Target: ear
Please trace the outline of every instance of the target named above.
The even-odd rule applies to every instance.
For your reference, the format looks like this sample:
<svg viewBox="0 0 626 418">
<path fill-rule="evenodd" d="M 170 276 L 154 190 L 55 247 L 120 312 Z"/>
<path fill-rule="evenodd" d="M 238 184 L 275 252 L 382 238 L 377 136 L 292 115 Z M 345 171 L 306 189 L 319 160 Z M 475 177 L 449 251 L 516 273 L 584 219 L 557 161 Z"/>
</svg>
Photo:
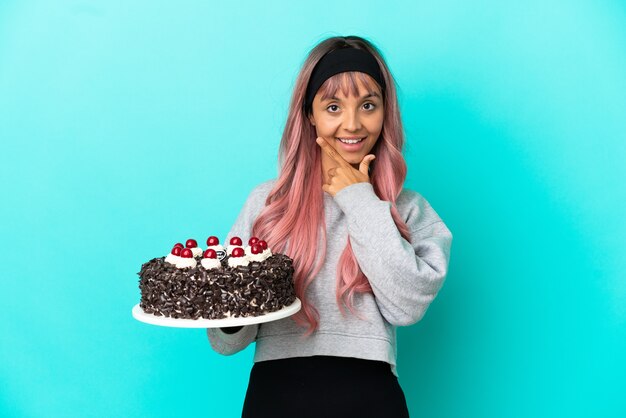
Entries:
<svg viewBox="0 0 626 418">
<path fill-rule="evenodd" d="M 315 126 L 315 121 L 313 116 L 312 113 L 308 115 L 308 117 L 312 125 Z"/>
</svg>

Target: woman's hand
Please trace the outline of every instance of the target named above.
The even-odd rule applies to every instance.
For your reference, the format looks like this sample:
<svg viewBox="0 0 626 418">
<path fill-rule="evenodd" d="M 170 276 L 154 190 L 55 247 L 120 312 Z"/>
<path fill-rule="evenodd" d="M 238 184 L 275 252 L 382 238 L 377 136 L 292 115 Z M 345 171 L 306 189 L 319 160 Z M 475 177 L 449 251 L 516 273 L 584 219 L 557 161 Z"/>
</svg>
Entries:
<svg viewBox="0 0 626 418">
<path fill-rule="evenodd" d="M 328 170 L 327 174 L 329 179 L 329 183 L 323 184 L 322 188 L 326 192 L 330 194 L 334 197 L 339 191 L 348 186 L 357 183 L 365 182 L 369 183 L 369 166 L 371 161 L 375 159 L 375 155 L 371 154 L 366 155 L 360 163 L 358 171 L 351 164 L 344 160 L 330 144 L 323 137 L 317 137 L 316 142 L 322 149 L 328 155 L 339 165 Z"/>
</svg>

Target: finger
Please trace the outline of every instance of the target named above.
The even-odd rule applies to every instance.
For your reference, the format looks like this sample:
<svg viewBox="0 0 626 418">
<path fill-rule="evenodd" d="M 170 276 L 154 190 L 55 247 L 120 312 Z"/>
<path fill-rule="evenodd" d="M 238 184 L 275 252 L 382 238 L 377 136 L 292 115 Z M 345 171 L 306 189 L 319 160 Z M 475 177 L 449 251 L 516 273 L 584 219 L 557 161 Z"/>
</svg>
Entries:
<svg viewBox="0 0 626 418">
<path fill-rule="evenodd" d="M 335 149 L 322 137 L 317 137 L 316 142 L 322 149 L 325 152 L 335 161 L 339 164 L 343 166 L 349 166 L 349 163 L 343 159 Z"/>
<path fill-rule="evenodd" d="M 359 171 L 365 175 L 369 175 L 369 168 L 371 161 L 373 161 L 376 157 L 372 154 L 367 154 L 361 162 L 359 166 Z"/>
<path fill-rule="evenodd" d="M 337 167 L 333 167 L 328 170 L 328 176 L 330 177 L 334 177 L 336 175 Z"/>
</svg>

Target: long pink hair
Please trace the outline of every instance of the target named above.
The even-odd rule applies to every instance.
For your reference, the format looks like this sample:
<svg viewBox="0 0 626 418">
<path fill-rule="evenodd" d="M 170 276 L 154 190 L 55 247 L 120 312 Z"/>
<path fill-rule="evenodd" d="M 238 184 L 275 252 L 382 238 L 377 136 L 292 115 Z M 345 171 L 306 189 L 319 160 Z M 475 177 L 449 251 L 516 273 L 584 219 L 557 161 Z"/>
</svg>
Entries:
<svg viewBox="0 0 626 418">
<path fill-rule="evenodd" d="M 319 323 L 319 312 L 305 297 L 306 290 L 323 265 L 326 254 L 326 226 L 324 214 L 323 180 L 320 149 L 316 142 L 316 131 L 304 110 L 305 91 L 310 77 L 317 62 L 328 52 L 348 44 L 353 47 L 369 50 L 377 60 L 382 72 L 386 86 L 383 98 L 384 108 L 383 130 L 371 152 L 377 156 L 370 166 L 370 181 L 377 196 L 382 200 L 391 202 L 391 215 L 402 236 L 409 241 L 409 231 L 396 208 L 395 202 L 402 189 L 407 170 L 402 153 L 404 138 L 394 80 L 378 49 L 365 39 L 355 36 L 327 38 L 312 49 L 305 61 L 295 83 L 287 120 L 280 144 L 279 155 L 280 173 L 272 191 L 268 195 L 263 209 L 253 224 L 252 233 L 256 236 L 262 236 L 275 251 L 286 254 L 294 260 L 294 279 L 296 294 L 302 302 L 302 310 L 292 317 L 299 326 L 308 326 L 305 337 L 314 332 Z M 340 311 L 345 315 L 342 302 L 356 315 L 353 305 L 354 293 L 373 292 L 367 278 L 361 270 L 354 255 L 349 238 L 337 266 L 336 298 Z M 345 95 L 358 96 L 357 78 L 371 89 L 374 82 L 369 76 L 359 72 L 344 72 L 329 78 L 318 91 L 324 97 L 331 97 L 341 88 Z"/>
</svg>

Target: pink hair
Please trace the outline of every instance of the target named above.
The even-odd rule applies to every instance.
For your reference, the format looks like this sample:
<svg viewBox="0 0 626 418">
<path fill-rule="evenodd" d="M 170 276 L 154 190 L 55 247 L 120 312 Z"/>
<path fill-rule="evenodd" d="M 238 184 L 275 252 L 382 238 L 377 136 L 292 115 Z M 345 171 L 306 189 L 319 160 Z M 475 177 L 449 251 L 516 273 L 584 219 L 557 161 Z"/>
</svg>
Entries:
<svg viewBox="0 0 626 418">
<path fill-rule="evenodd" d="M 305 335 L 309 335 L 316 330 L 319 323 L 319 313 L 305 296 L 306 290 L 323 265 L 326 254 L 326 233 L 324 211 L 323 181 L 320 149 L 315 140 L 317 135 L 304 110 L 306 87 L 314 67 L 323 55 L 346 44 L 370 51 L 378 61 L 385 81 L 383 130 L 371 153 L 377 156 L 370 166 L 370 181 L 377 196 L 382 200 L 391 202 L 391 215 L 402 236 L 409 241 L 409 231 L 396 208 L 395 202 L 402 189 L 407 170 L 402 153 L 404 137 L 394 81 L 379 51 L 365 39 L 353 36 L 328 38 L 312 49 L 304 63 L 295 83 L 287 120 L 280 144 L 279 156 L 280 174 L 252 228 L 253 235 L 262 236 L 275 251 L 286 254 L 294 260 L 294 279 L 296 294 L 302 302 L 302 310 L 291 318 L 300 326 L 309 326 Z M 342 300 L 354 315 L 358 316 L 353 307 L 354 293 L 373 292 L 367 278 L 362 272 L 354 255 L 349 240 L 340 257 L 337 267 L 336 298 L 340 311 L 345 315 Z M 371 89 L 374 82 L 367 74 L 356 72 L 344 72 L 329 78 L 318 91 L 324 97 L 332 97 L 340 87 L 346 95 L 358 96 L 357 78 Z"/>
</svg>

